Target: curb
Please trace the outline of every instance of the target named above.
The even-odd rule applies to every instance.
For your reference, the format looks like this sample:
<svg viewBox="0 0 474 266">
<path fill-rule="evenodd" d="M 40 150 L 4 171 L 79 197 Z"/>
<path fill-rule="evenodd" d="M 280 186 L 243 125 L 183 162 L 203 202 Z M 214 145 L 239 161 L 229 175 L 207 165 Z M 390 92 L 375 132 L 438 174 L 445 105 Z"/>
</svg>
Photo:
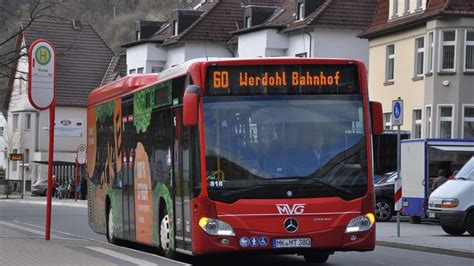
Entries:
<svg viewBox="0 0 474 266">
<path fill-rule="evenodd" d="M 65 206 L 70 207 L 87 208 L 87 203 L 75 203 L 61 202 L 53 201 L 52 204 L 52 206 Z M 13 202 L 18 203 L 31 204 L 42 205 L 46 205 L 46 201 L 41 201 L 27 200 L 11 199 Z M 7 200 L 11 200 L 9 199 L 4 199 Z"/>
<path fill-rule="evenodd" d="M 381 246 L 408 250 L 425 252 L 445 255 L 465 258 L 474 259 L 474 254 L 473 252 L 457 250 L 448 249 L 435 247 L 426 246 L 413 244 L 387 241 L 383 241 L 377 240 L 376 243 L 377 246 Z"/>
</svg>

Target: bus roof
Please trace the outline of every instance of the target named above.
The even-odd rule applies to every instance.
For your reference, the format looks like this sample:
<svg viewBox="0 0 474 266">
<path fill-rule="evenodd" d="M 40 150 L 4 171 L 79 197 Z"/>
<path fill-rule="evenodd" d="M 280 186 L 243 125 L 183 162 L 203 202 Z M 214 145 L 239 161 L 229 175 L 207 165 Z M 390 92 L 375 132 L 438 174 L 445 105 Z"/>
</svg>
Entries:
<svg viewBox="0 0 474 266">
<path fill-rule="evenodd" d="M 304 63 L 308 64 L 312 63 L 327 64 L 349 64 L 354 63 L 360 65 L 364 65 L 360 60 L 352 59 L 326 58 L 273 57 L 269 58 L 223 58 L 213 57 L 211 58 L 198 58 L 190 60 L 165 70 L 158 74 L 139 74 L 129 75 L 111 83 L 93 90 L 89 96 L 88 106 L 94 106 L 115 98 L 129 93 L 142 87 L 148 87 L 168 79 L 186 74 L 189 68 L 195 63 L 216 64 L 222 63 L 234 65 L 257 64 L 266 64 L 270 63 L 275 64 L 299 64 Z"/>
<path fill-rule="evenodd" d="M 94 89 L 90 94 L 88 100 L 88 106 L 94 106 L 127 93 L 135 89 L 149 84 L 154 82 L 158 80 L 158 74 L 138 74 L 134 75 L 129 75 L 122 78 L 113 82 L 98 88 Z"/>
</svg>

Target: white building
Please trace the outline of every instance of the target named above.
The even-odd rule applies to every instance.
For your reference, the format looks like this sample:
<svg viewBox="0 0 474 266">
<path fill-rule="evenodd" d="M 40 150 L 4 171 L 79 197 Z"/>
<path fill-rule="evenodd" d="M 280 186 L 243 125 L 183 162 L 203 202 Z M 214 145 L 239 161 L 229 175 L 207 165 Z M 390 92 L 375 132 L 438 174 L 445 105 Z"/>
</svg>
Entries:
<svg viewBox="0 0 474 266">
<path fill-rule="evenodd" d="M 368 41 L 357 37 L 370 23 L 378 0 L 365 0 L 352 2 L 343 0 L 243 0 L 216 0 L 214 1 L 194 1 L 187 9 L 175 10 L 169 20 L 162 22 L 138 21 L 136 27 L 135 41 L 123 45 L 127 50 L 127 60 L 128 74 L 159 72 L 172 66 L 194 58 L 217 57 L 261 57 L 284 56 L 347 58 L 359 59 L 368 64 L 369 52 Z"/>
<path fill-rule="evenodd" d="M 90 25 L 82 25 L 77 21 L 66 23 L 35 21 L 18 37 L 17 48 L 25 53 L 32 42 L 38 39 L 44 39 L 50 41 L 56 49 L 56 87 L 55 100 L 56 104 L 54 158 L 55 174 L 58 181 L 63 182 L 74 176 L 73 165 L 74 167 L 78 145 L 86 143 L 85 131 L 87 98 L 90 92 L 101 84 L 114 53 L 102 40 Z M 15 79 L 10 82 L 3 105 L 8 111 L 8 127 L 3 136 L 8 136 L 6 143 L 7 153 L 22 153 L 24 157 L 24 174 L 28 191 L 32 182 L 47 177 L 47 167 L 49 140 L 49 110 L 40 111 L 33 108 L 29 102 L 26 75 L 28 71 L 28 58 L 24 55 L 16 63 Z M 23 166 L 17 162 L 8 162 L 6 179 L 19 191 L 18 184 L 22 177 Z"/>
</svg>

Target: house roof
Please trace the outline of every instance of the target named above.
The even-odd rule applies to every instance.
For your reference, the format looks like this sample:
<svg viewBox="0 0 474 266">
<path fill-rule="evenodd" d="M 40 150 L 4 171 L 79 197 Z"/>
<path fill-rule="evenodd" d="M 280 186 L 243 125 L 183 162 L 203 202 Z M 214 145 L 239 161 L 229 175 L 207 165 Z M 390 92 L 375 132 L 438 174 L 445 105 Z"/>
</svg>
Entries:
<svg viewBox="0 0 474 266">
<path fill-rule="evenodd" d="M 376 8 L 377 0 L 360 0 L 356 1 L 350 0 L 326 0 L 318 7 L 302 20 L 296 20 L 295 13 L 295 1 L 287 0 L 283 0 L 278 2 L 278 7 L 275 11 L 274 15 L 270 17 L 267 21 L 259 25 L 255 25 L 250 28 L 237 31 L 234 33 L 241 34 L 254 30 L 258 30 L 264 28 L 281 28 L 285 32 L 289 32 L 306 28 L 312 26 L 322 28 L 349 29 L 358 30 L 364 30 L 370 23 Z"/>
<path fill-rule="evenodd" d="M 199 5 L 197 10 L 202 11 L 201 16 L 197 19 L 188 27 L 177 35 L 173 36 L 171 18 L 165 23 L 160 28 L 150 39 L 134 41 L 123 45 L 125 48 L 148 42 L 160 43 L 164 46 L 174 44 L 181 42 L 206 42 L 222 44 L 236 42 L 232 36 L 266 28 L 274 28 L 288 32 L 312 26 L 331 28 L 363 30 L 369 25 L 377 4 L 377 0 L 323 0 L 322 4 L 312 12 L 302 21 L 297 21 L 294 15 L 295 11 L 295 0 L 221 0 L 207 1 L 195 0 L 186 8 L 190 9 Z M 265 22 L 250 28 L 243 28 L 245 8 L 249 6 L 254 8 L 265 7 L 275 7 L 274 13 Z"/>
<path fill-rule="evenodd" d="M 215 1 L 207 1 L 198 9 L 204 11 L 202 15 L 190 26 L 185 30 L 176 36 L 172 36 L 172 27 L 170 26 L 165 29 L 154 36 L 153 40 L 159 40 L 163 41 L 163 45 L 167 45 L 176 43 L 180 41 L 191 42 L 207 42 L 224 44 L 231 40 L 232 36 L 231 32 L 241 29 L 243 25 L 245 6 L 250 4 L 255 5 L 274 5 L 280 2 L 282 0 L 217 0 Z M 191 3 L 190 7 L 195 6 L 195 3 Z"/>
<path fill-rule="evenodd" d="M 363 38 L 371 38 L 422 24 L 431 19 L 439 16 L 452 15 L 474 15 L 474 1 L 470 0 L 429 0 L 425 10 L 411 15 L 401 17 L 397 19 L 389 20 L 389 0 L 379 0 L 372 24 L 359 36 Z"/>
<path fill-rule="evenodd" d="M 127 75 L 126 55 L 126 51 L 124 48 L 120 53 L 112 58 L 106 72 L 100 85 L 101 86 L 103 86 L 122 77 Z"/>
<path fill-rule="evenodd" d="M 34 21 L 31 25 L 24 30 L 23 34 L 27 49 L 36 39 L 45 39 L 51 42 L 55 48 L 56 52 L 56 93 L 55 97 L 57 106 L 70 106 L 83 107 L 87 106 L 87 101 L 89 93 L 94 89 L 99 87 L 110 64 L 113 54 L 112 50 L 101 38 L 91 25 L 76 23 L 78 27 L 74 28 L 72 22 Z M 4 100 L 4 107 L 8 108 L 10 98 Z M 28 22 L 22 21 L 21 28 Z M 12 85 L 7 90 L 13 90 Z"/>
</svg>

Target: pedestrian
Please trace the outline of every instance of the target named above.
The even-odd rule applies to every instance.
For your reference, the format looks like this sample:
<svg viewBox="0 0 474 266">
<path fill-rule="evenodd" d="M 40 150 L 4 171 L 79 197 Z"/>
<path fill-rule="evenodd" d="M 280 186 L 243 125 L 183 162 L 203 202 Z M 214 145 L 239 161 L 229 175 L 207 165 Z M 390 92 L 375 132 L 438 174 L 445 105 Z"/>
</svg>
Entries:
<svg viewBox="0 0 474 266">
<path fill-rule="evenodd" d="M 81 181 L 81 200 L 85 200 L 87 195 L 87 182 L 86 178 L 82 178 Z"/>
<path fill-rule="evenodd" d="M 445 169 L 439 169 L 438 175 L 439 175 L 438 177 L 434 179 L 432 187 L 432 191 L 433 191 L 439 187 L 447 181 L 449 179 L 445 176 L 447 176 L 446 171 Z"/>
</svg>

